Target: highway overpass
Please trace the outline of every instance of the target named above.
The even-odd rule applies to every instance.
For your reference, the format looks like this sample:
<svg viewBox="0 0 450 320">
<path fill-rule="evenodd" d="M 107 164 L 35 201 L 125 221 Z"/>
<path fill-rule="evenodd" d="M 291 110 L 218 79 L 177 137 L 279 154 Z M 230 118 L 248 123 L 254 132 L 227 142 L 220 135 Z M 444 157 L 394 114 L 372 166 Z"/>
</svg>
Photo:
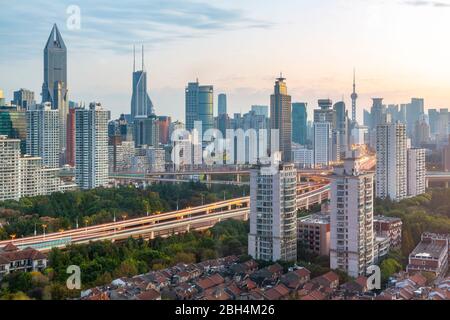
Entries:
<svg viewBox="0 0 450 320">
<path fill-rule="evenodd" d="M 41 251 L 48 251 L 55 247 L 64 248 L 71 244 L 80 244 L 104 240 L 116 241 L 126 239 L 130 237 L 149 239 L 157 237 L 164 237 L 193 230 L 205 230 L 224 220 L 233 219 L 248 220 L 250 211 L 250 197 L 240 198 L 222 201 L 193 208 L 186 208 L 181 210 L 104 224 L 82 228 L 74 229 L 61 232 L 15 239 L 0 242 L 0 248 L 11 242 L 20 248 L 32 247 Z M 330 184 L 313 184 L 300 184 L 297 193 L 297 203 L 300 208 L 305 208 L 328 199 L 330 195 Z"/>
</svg>

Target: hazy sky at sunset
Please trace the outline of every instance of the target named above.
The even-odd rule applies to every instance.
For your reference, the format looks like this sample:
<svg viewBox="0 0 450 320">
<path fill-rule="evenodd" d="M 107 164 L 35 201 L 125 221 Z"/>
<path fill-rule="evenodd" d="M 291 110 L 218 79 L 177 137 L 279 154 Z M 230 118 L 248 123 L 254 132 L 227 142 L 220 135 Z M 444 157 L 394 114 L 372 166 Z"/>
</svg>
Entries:
<svg viewBox="0 0 450 320">
<path fill-rule="evenodd" d="M 34 90 L 39 98 L 42 84 L 42 52 L 53 23 L 57 22 L 68 49 L 69 81 L 70 99 L 77 101 L 99 101 L 112 110 L 114 116 L 129 112 L 131 95 L 132 45 L 146 44 L 146 68 L 149 73 L 149 91 L 158 115 L 169 115 L 184 121 L 184 86 L 199 77 L 200 83 L 214 85 L 216 95 L 222 92 L 228 93 L 229 113 L 249 110 L 251 104 L 269 104 L 274 79 L 282 70 L 294 101 L 306 101 L 313 108 L 319 98 L 344 99 L 349 108 L 353 67 L 357 68 L 358 115 L 362 120 L 362 108 L 371 106 L 370 97 L 385 97 L 385 103 L 405 103 L 413 96 L 425 98 L 426 107 L 450 107 L 450 1 L 356 0 L 295 0 L 273 1 L 249 0 L 204 0 L 124 1 L 58 1 L 40 0 L 29 2 L 0 0 L 1 15 L 0 22 L 0 88 L 4 90 L 7 98 L 11 99 L 13 90 L 23 87 Z M 81 7 L 81 30 L 68 30 L 66 9 L 71 3 Z"/>
</svg>

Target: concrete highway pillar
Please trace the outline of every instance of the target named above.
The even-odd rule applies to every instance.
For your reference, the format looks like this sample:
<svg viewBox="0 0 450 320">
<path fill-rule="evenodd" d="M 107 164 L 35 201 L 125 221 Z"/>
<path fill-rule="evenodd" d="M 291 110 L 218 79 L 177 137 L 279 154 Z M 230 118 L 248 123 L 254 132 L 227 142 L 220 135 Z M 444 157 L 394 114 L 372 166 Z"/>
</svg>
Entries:
<svg viewBox="0 0 450 320">
<path fill-rule="evenodd" d="M 238 174 L 236 176 L 236 182 L 240 183 L 241 181 L 241 176 L 242 175 Z"/>
</svg>

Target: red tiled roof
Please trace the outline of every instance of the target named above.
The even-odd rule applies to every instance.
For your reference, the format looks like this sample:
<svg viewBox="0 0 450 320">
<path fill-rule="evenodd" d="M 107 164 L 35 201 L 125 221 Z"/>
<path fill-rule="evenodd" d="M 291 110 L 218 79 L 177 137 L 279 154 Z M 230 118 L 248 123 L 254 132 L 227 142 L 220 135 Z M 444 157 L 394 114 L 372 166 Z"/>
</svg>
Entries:
<svg viewBox="0 0 450 320">
<path fill-rule="evenodd" d="M 6 261 L 7 264 L 14 261 L 32 259 L 30 260 L 45 259 L 46 255 L 37 250 L 30 248 L 28 248 L 20 251 L 12 251 L 0 252 L 0 261 Z M 4 264 L 6 262 L 1 262 Z"/>
<path fill-rule="evenodd" d="M 307 269 L 305 268 L 301 268 L 294 271 L 294 273 L 295 273 L 299 276 L 303 278 L 309 276 L 311 272 Z"/>
<path fill-rule="evenodd" d="M 322 277 L 331 282 L 339 281 L 339 276 L 335 273 L 332 271 L 327 272 L 326 274 L 322 275 Z"/>
<path fill-rule="evenodd" d="M 368 288 L 367 287 L 367 280 L 368 280 L 367 278 L 363 276 L 360 276 L 356 278 L 355 281 L 357 283 L 364 289 Z"/>
<path fill-rule="evenodd" d="M 139 300 L 155 300 L 160 299 L 161 296 L 159 292 L 153 289 L 151 289 L 142 292 L 135 297 Z"/>
<path fill-rule="evenodd" d="M 415 274 L 409 277 L 409 280 L 413 281 L 416 285 L 420 287 L 425 285 L 427 281 L 427 278 L 425 277 L 420 273 L 415 273 Z"/>
<path fill-rule="evenodd" d="M 17 250 L 19 250 L 17 246 L 16 246 L 11 242 L 9 243 L 1 249 L 5 252 L 19 251 Z"/>
</svg>

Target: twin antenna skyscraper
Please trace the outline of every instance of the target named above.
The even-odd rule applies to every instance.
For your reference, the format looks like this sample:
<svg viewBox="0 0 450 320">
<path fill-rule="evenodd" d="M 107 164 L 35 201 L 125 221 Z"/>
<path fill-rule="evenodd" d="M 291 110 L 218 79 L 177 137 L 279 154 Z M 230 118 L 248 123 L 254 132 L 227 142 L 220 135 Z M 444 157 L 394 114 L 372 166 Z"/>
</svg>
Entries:
<svg viewBox="0 0 450 320">
<path fill-rule="evenodd" d="M 133 72 L 137 71 L 136 70 L 136 54 L 135 45 L 133 45 Z M 144 71 L 144 45 L 142 45 L 142 66 L 141 70 Z"/>
</svg>

